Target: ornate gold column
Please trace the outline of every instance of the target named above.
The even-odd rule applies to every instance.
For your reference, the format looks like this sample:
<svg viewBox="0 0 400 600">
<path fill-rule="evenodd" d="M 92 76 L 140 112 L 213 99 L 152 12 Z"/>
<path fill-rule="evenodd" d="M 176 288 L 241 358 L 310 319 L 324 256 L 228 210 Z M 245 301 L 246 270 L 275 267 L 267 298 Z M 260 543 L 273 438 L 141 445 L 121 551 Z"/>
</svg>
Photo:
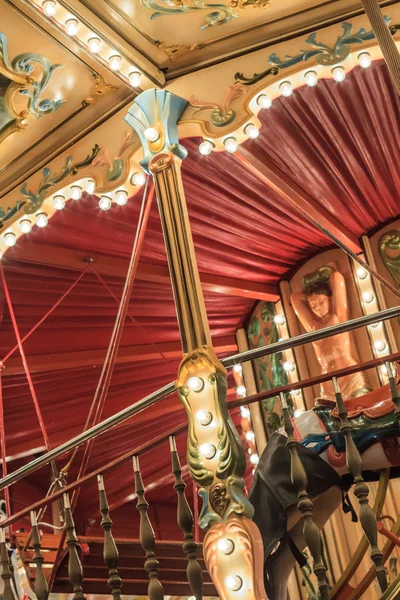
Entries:
<svg viewBox="0 0 400 600">
<path fill-rule="evenodd" d="M 180 169 L 181 162 L 188 154 L 178 141 L 177 123 L 187 105 L 187 101 L 164 90 L 149 90 L 139 95 L 129 110 L 126 120 L 141 138 L 144 154 L 142 168 L 153 176 L 165 241 L 184 355 L 180 366 L 176 383 L 177 390 L 188 416 L 188 437 L 187 462 L 192 477 L 200 488 L 199 493 L 203 500 L 199 523 L 207 532 L 204 542 L 204 554 L 206 563 L 221 600 L 266 600 L 263 579 L 263 546 L 259 530 L 252 520 L 253 508 L 243 493 L 245 465 L 245 453 L 228 411 L 226 397 L 227 380 L 226 371 L 214 353 L 196 261 Z"/>
</svg>

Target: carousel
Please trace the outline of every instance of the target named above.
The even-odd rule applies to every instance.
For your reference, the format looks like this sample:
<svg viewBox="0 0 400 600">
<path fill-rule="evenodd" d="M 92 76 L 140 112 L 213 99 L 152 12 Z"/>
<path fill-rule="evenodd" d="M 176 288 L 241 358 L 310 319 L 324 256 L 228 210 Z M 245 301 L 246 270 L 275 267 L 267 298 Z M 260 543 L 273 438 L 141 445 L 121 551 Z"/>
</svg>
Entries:
<svg viewBox="0 0 400 600">
<path fill-rule="evenodd" d="M 373 600 L 399 600 L 400 594 L 400 1 L 380 0 L 0 0 L 0 592 L 2 600 Z"/>
</svg>

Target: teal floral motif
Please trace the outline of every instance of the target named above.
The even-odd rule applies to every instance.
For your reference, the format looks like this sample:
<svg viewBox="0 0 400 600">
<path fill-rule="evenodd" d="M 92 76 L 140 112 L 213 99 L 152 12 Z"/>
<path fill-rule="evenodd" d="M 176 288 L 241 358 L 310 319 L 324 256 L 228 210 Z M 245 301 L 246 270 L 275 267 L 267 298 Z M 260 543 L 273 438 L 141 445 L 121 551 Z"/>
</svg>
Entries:
<svg viewBox="0 0 400 600">
<path fill-rule="evenodd" d="M 116 181 L 121 175 L 124 169 L 128 167 L 129 162 L 128 157 L 122 158 L 127 149 L 133 146 L 135 142 L 132 138 L 132 132 L 124 132 L 123 138 L 119 149 L 114 158 L 111 158 L 108 148 L 103 149 L 101 153 L 93 160 L 93 166 L 101 166 L 99 167 L 107 166 L 106 176 L 108 181 Z"/>
<path fill-rule="evenodd" d="M 205 16 L 205 24 L 199 28 L 203 30 L 211 26 L 222 25 L 239 16 L 238 14 L 231 6 L 223 4 L 206 4 L 204 0 L 183 0 L 174 2 L 175 7 L 169 5 L 171 4 L 163 0 L 141 0 L 143 6 L 150 10 L 154 11 L 150 18 L 152 20 L 162 16 L 174 14 L 185 14 L 196 11 L 203 10 L 212 10 Z"/>
<path fill-rule="evenodd" d="M 21 187 L 20 191 L 25 200 L 21 202 L 24 207 L 24 212 L 27 214 L 33 214 L 40 208 L 50 188 L 55 186 L 70 175 L 75 176 L 80 169 L 91 164 L 101 148 L 96 144 L 93 148 L 91 154 L 89 155 L 82 161 L 75 163 L 72 156 L 67 156 L 65 164 L 60 173 L 51 173 L 51 170 L 47 167 L 43 169 L 43 178 L 38 188 L 38 191 L 35 193 L 28 189 L 26 183 Z"/>
</svg>

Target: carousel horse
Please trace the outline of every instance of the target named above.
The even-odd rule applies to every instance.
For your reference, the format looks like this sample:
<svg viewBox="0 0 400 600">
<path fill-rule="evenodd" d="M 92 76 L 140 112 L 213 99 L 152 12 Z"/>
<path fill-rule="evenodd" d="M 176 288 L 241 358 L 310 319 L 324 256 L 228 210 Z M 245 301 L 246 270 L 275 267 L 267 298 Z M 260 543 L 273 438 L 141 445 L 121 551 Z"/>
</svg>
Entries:
<svg viewBox="0 0 400 600">
<path fill-rule="evenodd" d="M 270 600 L 287 600 L 287 581 L 296 559 L 301 563 L 301 553 L 306 546 L 303 534 L 303 521 L 297 508 L 298 497 L 291 480 L 291 460 L 285 431 L 281 429 L 272 435 L 260 459 L 255 475 L 249 498 L 255 509 L 254 519 L 263 537 L 267 593 Z M 340 430 L 341 423 L 335 401 L 324 397 L 316 399 L 314 408 L 292 419 L 295 438 L 298 443 L 298 452 L 308 479 L 308 493 L 314 504 L 313 513 L 314 520 L 321 529 L 342 501 L 344 512 L 351 512 L 355 521 L 356 516 L 345 495 L 351 483 L 346 462 L 345 442 Z M 400 370 L 397 364 L 396 373 L 392 375 L 392 388 L 389 384 L 362 396 L 345 400 L 349 421 L 352 426 L 352 435 L 362 459 L 364 479 L 371 481 L 378 479 L 380 470 L 391 467 L 391 477 L 400 476 L 400 425 L 395 413 L 396 405 L 393 400 L 395 390 L 399 390 Z"/>
</svg>

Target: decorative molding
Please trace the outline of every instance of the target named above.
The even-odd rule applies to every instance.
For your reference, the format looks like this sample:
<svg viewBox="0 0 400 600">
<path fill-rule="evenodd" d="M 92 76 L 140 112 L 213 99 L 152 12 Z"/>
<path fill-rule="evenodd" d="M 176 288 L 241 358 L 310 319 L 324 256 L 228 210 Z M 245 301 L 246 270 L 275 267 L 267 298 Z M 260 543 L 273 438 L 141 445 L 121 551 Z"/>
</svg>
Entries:
<svg viewBox="0 0 400 600">
<path fill-rule="evenodd" d="M 266 77 L 270 75 L 278 75 L 279 71 L 278 67 L 271 67 L 266 70 L 260 73 L 255 73 L 250 77 L 246 77 L 243 73 L 237 72 L 235 75 L 235 84 L 240 84 L 248 86 L 257 83 Z"/>
<path fill-rule="evenodd" d="M 210 102 L 208 103 L 198 100 L 193 95 L 189 100 L 190 105 L 195 108 L 194 115 L 206 110 L 211 110 L 210 121 L 215 127 L 223 127 L 228 125 L 233 122 L 236 116 L 236 111 L 231 106 L 236 99 L 247 93 L 247 90 L 242 86 L 229 86 L 225 100 L 222 105 Z"/>
<path fill-rule="evenodd" d="M 107 83 L 101 75 L 97 73 L 93 77 L 95 81 L 92 88 L 91 95 L 81 102 L 83 106 L 87 106 L 96 102 L 96 101 L 100 96 L 104 96 L 107 94 L 117 90 L 117 87 Z"/>
<path fill-rule="evenodd" d="M 171 63 L 175 62 L 181 58 L 187 53 L 202 49 L 205 45 L 204 43 L 196 42 L 190 45 L 181 45 L 177 44 L 168 46 L 165 42 L 157 41 L 155 44 L 159 50 L 167 54 L 168 58 Z"/>
<path fill-rule="evenodd" d="M 230 0 L 229 5 L 230 6 L 234 8 L 244 9 L 250 6 L 254 7 L 252 8 L 257 8 L 266 9 L 270 7 L 270 1 L 268 0 Z"/>
<path fill-rule="evenodd" d="M 108 166 L 106 177 L 108 181 L 116 181 L 121 175 L 124 170 L 129 168 L 129 156 L 122 157 L 127 149 L 133 146 L 135 142 L 132 138 L 132 132 L 124 132 L 124 133 L 120 148 L 113 159 L 111 159 L 108 148 L 102 149 L 93 160 L 93 167 L 101 166 L 99 167 Z"/>
<path fill-rule="evenodd" d="M 171 3 L 167 0 L 141 0 L 142 5 L 148 9 L 154 11 L 150 18 L 152 20 L 165 15 L 180 15 L 203 10 L 212 10 L 205 17 L 205 24 L 199 28 L 203 30 L 211 26 L 222 25 L 239 16 L 237 12 L 233 9 L 231 5 L 219 4 L 206 4 L 205 0 L 175 0 Z M 172 3 L 176 7 L 171 6 Z"/>
<path fill-rule="evenodd" d="M 378 247 L 381 259 L 385 267 L 391 276 L 397 289 L 400 289 L 400 230 L 391 230 L 386 232 L 379 238 Z"/>
</svg>

